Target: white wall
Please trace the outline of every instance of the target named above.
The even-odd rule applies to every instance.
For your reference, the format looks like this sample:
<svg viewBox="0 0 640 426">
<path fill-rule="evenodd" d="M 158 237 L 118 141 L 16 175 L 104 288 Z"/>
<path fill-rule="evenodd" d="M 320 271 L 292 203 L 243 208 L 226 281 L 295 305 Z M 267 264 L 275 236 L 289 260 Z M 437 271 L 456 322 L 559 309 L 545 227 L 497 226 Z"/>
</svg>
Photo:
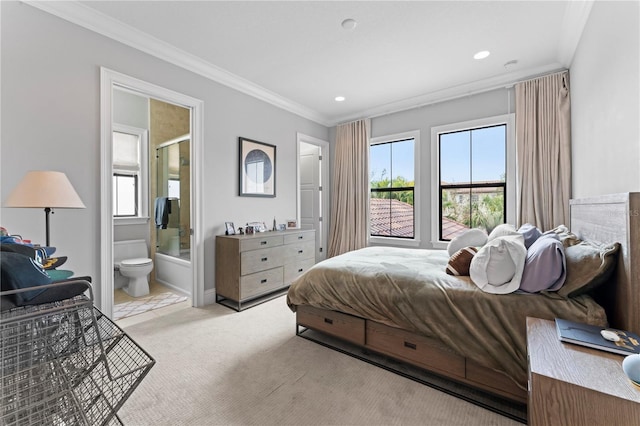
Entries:
<svg viewBox="0 0 640 426">
<path fill-rule="evenodd" d="M 506 114 L 513 111 L 513 89 L 500 89 L 413 109 L 372 119 L 372 138 L 416 130 L 420 131 L 421 148 L 420 150 L 421 162 L 419 189 L 420 193 L 420 248 L 432 248 L 431 239 L 431 127 Z"/>
<path fill-rule="evenodd" d="M 580 41 L 570 69 L 570 82 L 572 117 L 572 196 L 575 198 L 605 194 L 640 190 L 640 5 L 637 1 L 629 2 L 601 2 L 595 1 L 590 16 Z"/>
<path fill-rule="evenodd" d="M 214 235 L 224 233 L 224 221 L 233 221 L 237 224 L 257 220 L 271 223 L 274 216 L 280 220 L 296 216 L 296 131 L 328 141 L 327 128 L 96 34 L 20 2 L 1 2 L 1 92 L 0 199 L 13 189 L 27 170 L 46 169 L 65 171 L 87 207 L 83 210 L 59 210 L 51 218 L 51 240 L 60 254 L 69 256 L 68 267 L 80 275 L 100 276 L 100 97 L 100 65 L 204 101 L 204 180 L 205 290 L 214 287 Z M 277 197 L 273 199 L 238 197 L 238 141 L 239 136 L 277 145 Z M 2 208 L 0 222 L 11 231 L 36 241 L 44 240 L 44 213 L 36 209 L 10 209 Z M 100 282 L 95 282 L 98 297 Z"/>
</svg>

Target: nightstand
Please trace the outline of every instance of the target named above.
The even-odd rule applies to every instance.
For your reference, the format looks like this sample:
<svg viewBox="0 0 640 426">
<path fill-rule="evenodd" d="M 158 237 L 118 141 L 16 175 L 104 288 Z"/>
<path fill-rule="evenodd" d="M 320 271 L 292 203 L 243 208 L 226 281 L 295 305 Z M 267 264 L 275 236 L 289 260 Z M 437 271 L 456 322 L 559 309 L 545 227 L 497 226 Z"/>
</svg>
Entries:
<svg viewBox="0 0 640 426">
<path fill-rule="evenodd" d="M 529 425 L 640 425 L 640 388 L 632 384 L 623 372 L 621 364 L 624 356 L 562 342 L 558 338 L 554 321 L 531 318 L 527 318 L 527 338 L 529 381 L 529 402 L 528 409 Z"/>
</svg>

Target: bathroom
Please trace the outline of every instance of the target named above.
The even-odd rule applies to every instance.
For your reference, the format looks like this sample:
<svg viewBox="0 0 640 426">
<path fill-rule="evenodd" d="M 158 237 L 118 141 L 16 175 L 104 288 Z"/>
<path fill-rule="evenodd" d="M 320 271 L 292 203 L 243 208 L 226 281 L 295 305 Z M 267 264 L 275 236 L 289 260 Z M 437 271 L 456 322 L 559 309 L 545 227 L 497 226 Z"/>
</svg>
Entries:
<svg viewBox="0 0 640 426">
<path fill-rule="evenodd" d="M 125 89 L 113 88 L 113 134 L 114 276 L 114 319 L 131 315 L 128 305 L 147 302 L 150 307 L 190 299 L 192 288 L 191 239 L 190 156 L 190 109 L 157 100 Z M 165 300 L 158 305 L 158 298 Z M 144 308 L 137 307 L 137 312 Z"/>
</svg>

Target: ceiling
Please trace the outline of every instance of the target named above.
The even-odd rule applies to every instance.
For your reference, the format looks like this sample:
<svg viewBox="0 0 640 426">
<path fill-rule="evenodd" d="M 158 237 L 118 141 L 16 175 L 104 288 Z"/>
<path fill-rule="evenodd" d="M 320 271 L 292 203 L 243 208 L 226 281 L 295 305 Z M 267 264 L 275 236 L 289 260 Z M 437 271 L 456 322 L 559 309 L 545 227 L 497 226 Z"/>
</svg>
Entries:
<svg viewBox="0 0 640 426">
<path fill-rule="evenodd" d="M 526 78 L 568 68 L 591 7 L 591 1 L 324 1 L 320 2 L 302 1 L 88 1 L 84 2 L 36 2 L 35 6 L 170 61 L 325 125 L 331 125 L 367 116 L 374 116 L 504 86 Z M 490 56 L 481 61 L 472 58 L 480 50 L 490 50 Z M 355 29 L 344 29 L 340 23 L 349 18 L 357 22 Z M 345 102 L 335 102 L 335 96 L 345 96 Z M 510 60 L 518 63 L 505 67 Z"/>
</svg>

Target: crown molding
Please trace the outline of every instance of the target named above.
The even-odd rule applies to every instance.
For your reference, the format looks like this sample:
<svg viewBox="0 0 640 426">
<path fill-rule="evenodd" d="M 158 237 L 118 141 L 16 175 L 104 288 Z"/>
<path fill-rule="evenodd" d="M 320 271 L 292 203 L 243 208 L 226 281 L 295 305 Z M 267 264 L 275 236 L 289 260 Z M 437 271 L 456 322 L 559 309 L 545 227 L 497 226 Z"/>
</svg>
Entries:
<svg viewBox="0 0 640 426">
<path fill-rule="evenodd" d="M 371 108 L 348 116 L 328 117 L 316 111 L 292 101 L 176 47 L 76 1 L 25 1 L 25 3 L 58 17 L 175 65 L 287 111 L 327 127 L 363 118 L 372 118 L 485 92 L 512 85 L 520 81 L 569 68 L 572 59 L 592 7 L 594 0 L 575 0 L 567 2 L 564 18 L 563 33 L 557 54 L 558 62 L 541 67 L 517 71 L 486 79 L 447 88 Z"/>
<path fill-rule="evenodd" d="M 283 97 L 252 82 L 227 71 L 161 40 L 76 1 L 61 2 L 55 1 L 24 1 L 29 5 L 114 40 L 212 80 L 287 111 L 325 126 L 329 126 L 329 120 L 317 112 Z"/>
<path fill-rule="evenodd" d="M 549 65 L 517 71 L 506 74 L 456 86 L 451 87 L 395 102 L 376 107 L 363 111 L 359 114 L 341 118 L 339 122 L 334 122 L 333 125 L 357 120 L 366 117 L 371 118 L 378 117 L 412 109 L 482 93 L 502 88 L 510 88 L 515 84 L 524 80 L 538 77 L 555 72 L 561 71 L 567 69 L 561 64 L 555 63 Z"/>
</svg>

